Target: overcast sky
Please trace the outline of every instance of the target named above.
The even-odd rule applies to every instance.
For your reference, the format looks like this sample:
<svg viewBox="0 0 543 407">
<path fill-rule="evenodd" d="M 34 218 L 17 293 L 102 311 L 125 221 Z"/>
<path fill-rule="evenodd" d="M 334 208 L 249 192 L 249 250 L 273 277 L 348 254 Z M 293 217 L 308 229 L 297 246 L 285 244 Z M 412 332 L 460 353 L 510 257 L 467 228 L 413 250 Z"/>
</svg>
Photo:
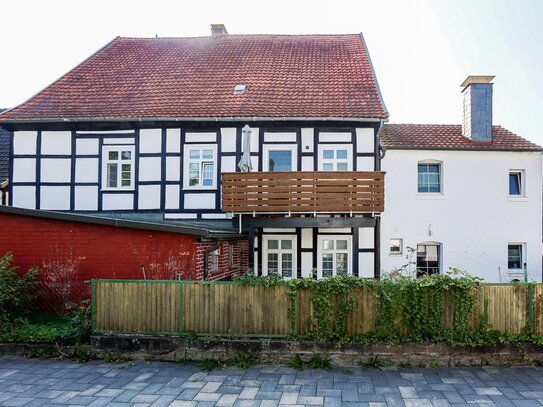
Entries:
<svg viewBox="0 0 543 407">
<path fill-rule="evenodd" d="M 67 0 L 14 0 L 2 2 L 0 28 L 1 45 L 0 78 L 0 107 L 12 107 L 22 102 L 55 80 L 116 36 L 152 37 L 157 36 L 208 36 L 210 23 L 224 23 L 231 34 L 264 33 L 303 34 L 318 33 L 364 33 L 391 121 L 398 123 L 460 123 L 462 102 L 460 85 L 468 74 L 496 74 L 494 89 L 494 123 L 501 125 L 543 146 L 543 126 L 539 123 L 543 108 L 543 1 L 510 0 L 402 0 L 316 1 L 286 0 L 262 1 L 102 0 L 85 1 Z"/>
</svg>

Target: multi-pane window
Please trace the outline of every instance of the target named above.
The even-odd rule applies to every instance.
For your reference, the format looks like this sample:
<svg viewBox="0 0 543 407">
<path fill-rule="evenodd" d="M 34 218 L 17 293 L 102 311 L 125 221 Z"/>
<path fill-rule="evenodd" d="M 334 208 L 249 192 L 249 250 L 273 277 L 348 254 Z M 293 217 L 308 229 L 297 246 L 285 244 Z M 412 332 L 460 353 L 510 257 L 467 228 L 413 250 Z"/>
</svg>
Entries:
<svg viewBox="0 0 543 407">
<path fill-rule="evenodd" d="M 319 159 L 320 161 L 319 170 L 324 171 L 349 171 L 352 169 L 351 162 L 351 151 L 350 146 L 339 146 L 323 145 L 319 147 Z"/>
<path fill-rule="evenodd" d="M 295 144 L 265 144 L 263 147 L 263 170 L 273 172 L 287 172 L 296 170 L 296 154 L 297 148 Z"/>
<path fill-rule="evenodd" d="M 266 239 L 267 241 L 265 242 L 267 271 L 268 275 L 276 274 L 285 278 L 290 278 L 294 277 L 295 261 L 294 245 L 293 238 L 273 238 L 271 237 Z"/>
<path fill-rule="evenodd" d="M 401 239 L 390 239 L 390 254 L 402 254 L 403 250 L 403 240 Z"/>
<path fill-rule="evenodd" d="M 438 244 L 418 244 L 417 247 L 417 277 L 427 276 L 441 272 L 440 271 L 440 258 L 441 246 Z"/>
<path fill-rule="evenodd" d="M 219 248 L 211 252 L 211 271 L 216 272 L 220 271 L 219 270 L 219 264 L 220 252 L 220 248 Z"/>
<path fill-rule="evenodd" d="M 205 188 L 213 188 L 216 184 L 216 172 L 215 167 L 216 157 L 216 151 L 214 147 L 210 146 L 206 147 L 200 146 L 189 146 L 191 145 L 185 147 L 185 159 L 187 164 L 185 168 L 187 172 L 185 176 L 185 186 L 191 188 L 196 188 L 200 187 Z"/>
<path fill-rule="evenodd" d="M 350 274 L 349 259 L 349 249 L 350 243 L 348 238 L 338 237 L 329 237 L 325 236 L 320 239 L 320 268 L 322 277 L 326 277 L 338 275 L 343 275 Z"/>
<path fill-rule="evenodd" d="M 508 244 L 508 269 L 513 270 L 518 270 L 522 269 L 522 260 L 523 256 L 522 249 L 522 244 Z"/>
<path fill-rule="evenodd" d="M 512 196 L 522 196 L 523 194 L 523 175 L 522 171 L 510 171 L 509 174 L 509 195 Z"/>
<path fill-rule="evenodd" d="M 441 165 L 437 163 L 418 163 L 418 193 L 441 193 Z"/>
<path fill-rule="evenodd" d="M 103 153 L 103 159 L 104 165 L 103 169 L 104 175 L 104 179 L 103 184 L 106 189 L 126 189 L 133 188 L 134 172 L 134 148 L 131 146 L 113 147 L 109 146 L 104 148 Z"/>
</svg>

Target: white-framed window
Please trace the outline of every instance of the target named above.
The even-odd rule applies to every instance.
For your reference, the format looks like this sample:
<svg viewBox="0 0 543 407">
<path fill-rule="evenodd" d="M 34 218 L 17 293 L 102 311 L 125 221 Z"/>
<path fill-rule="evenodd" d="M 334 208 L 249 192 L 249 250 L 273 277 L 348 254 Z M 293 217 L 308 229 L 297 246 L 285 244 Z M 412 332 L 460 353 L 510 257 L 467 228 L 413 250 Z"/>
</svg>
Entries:
<svg viewBox="0 0 543 407">
<path fill-rule="evenodd" d="M 435 194 L 441 194 L 443 190 L 442 185 L 442 163 L 435 161 L 422 161 L 418 163 L 418 167 L 417 176 L 418 174 L 417 192 L 423 194 L 428 194 L 426 193 Z"/>
<path fill-rule="evenodd" d="M 348 235 L 320 235 L 317 240 L 318 248 L 317 255 L 318 259 L 317 272 L 317 277 L 321 278 L 339 275 L 343 275 L 352 274 L 352 236 Z"/>
<path fill-rule="evenodd" d="M 184 189 L 212 189 L 216 188 L 217 182 L 216 166 L 217 156 L 217 149 L 216 145 L 193 145 L 189 144 L 184 146 Z"/>
<path fill-rule="evenodd" d="M 348 144 L 338 145 L 320 144 L 318 147 L 319 164 L 318 165 L 319 171 L 352 171 L 352 145 Z"/>
<path fill-rule="evenodd" d="M 391 239 L 390 240 L 390 255 L 401 255 L 403 252 L 403 239 L 399 238 L 393 238 Z"/>
<path fill-rule="evenodd" d="M 102 188 L 111 190 L 124 189 L 134 189 L 134 164 L 135 160 L 134 155 L 134 146 L 126 145 L 121 146 L 104 146 L 102 150 Z"/>
<path fill-rule="evenodd" d="M 296 253 L 296 236 L 276 235 L 263 235 L 263 275 L 271 275 L 276 274 L 286 279 L 295 278 L 297 274 Z"/>
<path fill-rule="evenodd" d="M 220 248 L 217 248 L 217 249 L 211 252 L 211 259 L 210 264 L 211 262 L 211 266 L 210 268 L 212 272 L 218 272 L 219 270 L 219 264 L 220 252 Z"/>
<path fill-rule="evenodd" d="M 507 254 L 508 256 L 508 271 L 518 272 L 524 269 L 525 257 L 525 251 L 526 251 L 524 243 L 508 243 L 508 250 Z"/>
<path fill-rule="evenodd" d="M 428 242 L 424 243 L 417 244 L 417 260 L 416 264 L 417 268 L 417 277 L 427 276 L 440 273 L 441 267 L 441 251 L 442 247 L 441 244 L 434 242 Z"/>
<path fill-rule="evenodd" d="M 297 171 L 297 144 L 264 144 L 263 149 L 263 170 L 273 172 L 282 172 Z"/>
<path fill-rule="evenodd" d="M 521 197 L 525 196 L 525 174 L 524 170 L 509 170 L 509 197 Z"/>
</svg>

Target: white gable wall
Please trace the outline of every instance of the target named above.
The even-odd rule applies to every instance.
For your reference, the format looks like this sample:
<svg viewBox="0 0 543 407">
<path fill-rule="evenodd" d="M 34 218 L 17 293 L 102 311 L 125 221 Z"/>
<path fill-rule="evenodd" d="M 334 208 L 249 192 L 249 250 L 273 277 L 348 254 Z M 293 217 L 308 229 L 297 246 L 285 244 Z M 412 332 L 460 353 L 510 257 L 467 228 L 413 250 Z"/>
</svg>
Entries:
<svg viewBox="0 0 543 407">
<path fill-rule="evenodd" d="M 422 151 L 388 150 L 381 166 L 386 171 L 385 194 L 385 211 L 382 215 L 381 242 L 382 271 L 387 272 L 400 267 L 408 262 L 406 250 L 407 245 L 414 248 L 420 242 L 437 242 L 442 244 L 442 272 L 451 267 L 456 267 L 493 282 L 501 281 L 505 282 L 507 278 L 507 243 L 524 243 L 526 247 L 526 263 L 531 280 L 541 281 L 542 166 L 540 153 L 485 152 L 469 151 Z M 423 160 L 436 160 L 442 163 L 442 195 L 417 194 L 417 163 Z M 509 170 L 525 170 L 526 198 L 509 198 Z M 403 239 L 403 255 L 389 255 L 390 239 Z"/>
</svg>

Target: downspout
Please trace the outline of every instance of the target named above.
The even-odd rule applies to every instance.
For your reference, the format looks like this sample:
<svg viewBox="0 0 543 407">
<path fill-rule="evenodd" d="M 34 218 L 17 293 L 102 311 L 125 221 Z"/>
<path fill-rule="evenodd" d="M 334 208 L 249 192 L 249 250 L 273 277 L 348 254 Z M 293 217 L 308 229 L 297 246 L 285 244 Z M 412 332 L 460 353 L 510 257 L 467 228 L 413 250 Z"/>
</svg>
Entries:
<svg viewBox="0 0 543 407">
<path fill-rule="evenodd" d="M 204 261 L 204 280 L 208 280 L 209 270 L 209 254 L 214 251 L 220 248 L 220 240 L 215 242 L 217 243 L 216 244 L 205 250 Z"/>
<path fill-rule="evenodd" d="M 375 218 L 374 237 L 374 246 L 375 250 L 374 257 L 374 279 L 380 280 L 381 276 L 381 217 L 378 213 Z M 375 154 L 375 171 L 381 171 L 381 160 L 384 156 L 386 152 L 385 148 L 381 148 L 380 137 L 380 133 L 382 129 L 384 124 L 384 120 L 381 120 L 376 134 L 374 154 Z"/>
</svg>

